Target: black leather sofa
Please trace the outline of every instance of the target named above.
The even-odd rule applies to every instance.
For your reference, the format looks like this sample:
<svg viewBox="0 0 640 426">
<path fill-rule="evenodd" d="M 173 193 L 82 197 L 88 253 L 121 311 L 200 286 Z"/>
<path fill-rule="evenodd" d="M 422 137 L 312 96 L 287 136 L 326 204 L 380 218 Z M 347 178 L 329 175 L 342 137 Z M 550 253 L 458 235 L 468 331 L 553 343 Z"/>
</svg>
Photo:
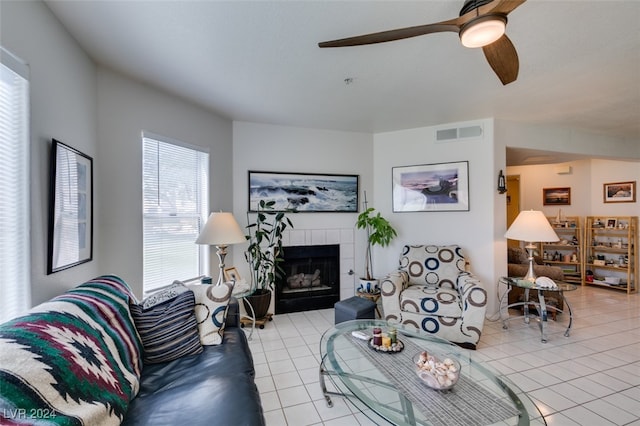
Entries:
<svg viewBox="0 0 640 426">
<path fill-rule="evenodd" d="M 246 337 L 239 325 L 238 302 L 233 296 L 229 302 L 221 344 L 205 346 L 193 355 L 179 357 L 167 362 L 145 364 L 142 343 L 130 310 L 131 304 L 138 302 L 127 284 L 118 277 L 109 275 L 96 278 L 85 283 L 33 308 L 25 314 L 0 325 L 0 425 L 10 424 L 123 425 L 172 426 L 265 425 L 259 393 L 254 381 L 254 364 Z"/>
<path fill-rule="evenodd" d="M 166 363 L 145 365 L 142 372 L 139 393 L 131 402 L 122 425 L 213 426 L 217 425 L 252 426 L 265 425 L 259 394 L 254 381 L 254 368 L 253 361 L 246 337 L 239 325 L 238 301 L 233 298 L 229 305 L 222 345 L 204 347 L 204 351 L 198 355 L 183 357 Z"/>
</svg>

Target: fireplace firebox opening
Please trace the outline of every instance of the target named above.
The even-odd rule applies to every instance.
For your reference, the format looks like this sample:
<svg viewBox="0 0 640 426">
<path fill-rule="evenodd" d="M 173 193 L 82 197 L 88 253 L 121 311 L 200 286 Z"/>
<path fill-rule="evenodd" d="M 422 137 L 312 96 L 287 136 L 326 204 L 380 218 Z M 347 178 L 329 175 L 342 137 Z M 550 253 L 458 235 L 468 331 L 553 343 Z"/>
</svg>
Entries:
<svg viewBox="0 0 640 426">
<path fill-rule="evenodd" d="M 340 248 L 338 244 L 329 245 L 289 246 L 283 248 L 283 256 L 284 260 L 280 265 L 285 273 L 276 279 L 276 291 L 275 314 L 330 308 L 339 300 L 340 286 L 339 278 Z"/>
</svg>

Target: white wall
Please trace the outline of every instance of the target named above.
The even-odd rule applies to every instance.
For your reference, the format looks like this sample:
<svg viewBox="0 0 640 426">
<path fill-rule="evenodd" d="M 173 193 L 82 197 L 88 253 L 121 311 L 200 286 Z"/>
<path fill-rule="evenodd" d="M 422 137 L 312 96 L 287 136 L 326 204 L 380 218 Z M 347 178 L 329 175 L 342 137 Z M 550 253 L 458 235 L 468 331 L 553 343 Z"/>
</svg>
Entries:
<svg viewBox="0 0 640 426">
<path fill-rule="evenodd" d="M 217 116 L 209 111 L 180 100 L 159 90 L 131 80 L 101 67 L 98 73 L 98 151 L 97 162 L 101 170 L 96 182 L 101 200 L 101 237 L 97 246 L 103 272 L 116 274 L 123 278 L 134 290 L 138 296 L 142 295 L 143 262 L 142 253 L 142 152 L 141 131 L 147 131 L 208 149 L 210 161 L 210 211 L 231 209 L 233 203 L 232 168 L 232 125 L 230 121 Z M 212 250 L 211 268 L 216 271 L 218 263 Z"/>
<path fill-rule="evenodd" d="M 397 268 L 400 249 L 405 244 L 459 244 L 464 250 L 471 263 L 472 270 L 484 283 L 489 294 L 488 312 L 492 312 L 497 309 L 497 297 L 494 298 L 497 279 L 494 265 L 496 253 L 494 245 L 494 222 L 497 194 L 494 183 L 497 176 L 493 147 L 493 120 L 488 119 L 466 123 L 450 123 L 445 126 L 429 127 L 378 134 L 374 135 L 374 179 L 375 207 L 397 228 L 398 236 L 388 248 L 374 250 L 375 275 L 380 276 Z M 439 212 L 414 212 L 392 213 L 392 167 L 450 162 L 469 161 L 469 211 Z M 436 144 L 435 133 L 437 128 L 472 125 L 479 124 L 484 128 L 484 137 Z"/>
<path fill-rule="evenodd" d="M 617 138 L 599 134 L 588 133 L 575 129 L 518 123 L 505 120 L 497 119 L 495 123 L 495 133 L 497 143 L 504 146 L 534 149 L 555 152 L 581 154 L 589 155 L 595 157 L 615 159 L 640 159 L 640 143 L 626 139 Z"/>
<path fill-rule="evenodd" d="M 365 189 L 370 203 L 374 201 L 373 158 L 372 135 L 364 133 L 347 132 L 290 127 L 242 122 L 233 122 L 233 160 L 234 214 L 243 229 L 247 224 L 248 194 L 248 170 L 262 171 L 341 174 L 359 174 L 359 188 L 361 198 Z M 354 229 L 357 213 L 297 213 L 289 215 L 296 231 L 307 230 L 343 230 Z M 355 249 L 354 265 L 341 264 L 341 286 L 347 287 L 351 283 L 345 283 L 344 271 L 353 268 L 356 274 L 363 270 L 365 236 L 359 231 L 354 235 Z M 248 277 L 249 269 L 241 254 L 246 248 L 246 244 L 240 244 L 232 247 L 237 267 L 242 277 Z"/>
<path fill-rule="evenodd" d="M 608 183 L 630 181 L 640 182 L 640 162 L 599 159 L 588 159 L 560 164 L 571 166 L 571 174 L 557 174 L 554 170 L 557 164 L 546 165 L 512 166 L 507 168 L 507 174 L 520 176 L 521 199 L 520 209 L 524 210 L 528 209 L 541 210 L 548 216 L 556 216 L 560 207 L 564 216 L 595 216 L 600 215 L 619 216 L 640 216 L 640 208 L 638 203 L 603 203 L 603 184 Z M 544 206 L 542 199 L 542 189 L 554 187 L 571 187 L 571 205 L 565 206 Z"/>
<path fill-rule="evenodd" d="M 2 1 L 0 7 L 0 40 L 3 46 L 30 65 L 31 145 L 31 256 L 32 304 L 38 304 L 98 274 L 99 266 L 95 243 L 102 235 L 98 226 L 101 216 L 100 209 L 102 202 L 99 194 L 94 194 L 94 261 L 46 276 L 47 252 L 49 162 L 52 137 L 59 140 L 94 158 L 97 154 L 97 130 L 95 65 L 76 43 L 42 2 L 22 2 Z M 94 176 L 98 176 L 100 171 L 94 160 Z"/>
<path fill-rule="evenodd" d="M 595 216 L 599 215 L 616 216 L 640 216 L 640 192 L 638 192 L 637 185 L 640 184 L 640 162 L 618 161 L 613 162 L 600 159 L 595 159 L 591 161 L 591 175 L 590 186 L 591 196 L 590 215 Z M 604 203 L 603 192 L 603 184 L 607 183 L 622 182 L 636 181 L 636 203 Z"/>
<path fill-rule="evenodd" d="M 520 177 L 520 210 L 527 210 L 531 209 L 543 211 L 546 216 L 556 216 L 560 208 L 564 216 L 584 216 L 590 211 L 591 197 L 591 160 L 588 159 L 557 164 L 517 166 L 507 167 L 506 174 L 512 176 L 516 175 Z M 567 206 L 552 206 L 543 204 L 543 188 L 556 188 L 559 187 L 569 187 L 571 191 L 571 204 Z M 571 172 L 567 174 L 556 174 L 556 167 L 571 167 Z"/>
</svg>

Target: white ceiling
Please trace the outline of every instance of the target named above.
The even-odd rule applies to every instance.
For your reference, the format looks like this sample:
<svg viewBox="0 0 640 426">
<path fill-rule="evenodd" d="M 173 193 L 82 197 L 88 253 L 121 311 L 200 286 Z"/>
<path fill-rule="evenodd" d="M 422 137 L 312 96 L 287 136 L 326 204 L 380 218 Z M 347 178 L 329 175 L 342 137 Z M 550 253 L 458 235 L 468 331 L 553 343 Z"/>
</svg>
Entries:
<svg viewBox="0 0 640 426">
<path fill-rule="evenodd" d="M 490 68 L 481 50 L 464 48 L 455 33 L 443 33 L 369 46 L 327 49 L 317 48 L 320 41 L 455 18 L 464 1 L 74 1 L 46 0 L 55 15 L 96 62 L 193 101 L 233 120 L 374 133 L 490 117 L 529 123 L 566 126 L 627 138 L 640 144 L 640 1 L 573 1 L 529 0 L 510 14 L 507 33 L 517 49 L 520 60 L 519 80 L 504 87 Z"/>
</svg>

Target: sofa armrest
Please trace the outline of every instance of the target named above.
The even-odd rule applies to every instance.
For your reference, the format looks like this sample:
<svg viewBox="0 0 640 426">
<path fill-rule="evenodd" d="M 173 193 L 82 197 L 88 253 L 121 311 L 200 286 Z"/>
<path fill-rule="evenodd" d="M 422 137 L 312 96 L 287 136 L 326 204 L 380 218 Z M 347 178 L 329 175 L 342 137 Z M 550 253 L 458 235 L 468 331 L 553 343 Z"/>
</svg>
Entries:
<svg viewBox="0 0 640 426">
<path fill-rule="evenodd" d="M 225 323 L 225 327 L 239 327 L 240 323 L 240 319 L 239 304 L 238 300 L 232 296 L 228 304 L 227 309 L 227 313 Z"/>
<path fill-rule="evenodd" d="M 409 284 L 409 277 L 407 273 L 403 271 L 394 271 L 386 276 L 381 283 L 381 295 L 383 311 L 385 319 L 401 319 L 400 316 L 401 309 L 400 304 L 400 297 L 401 293 Z"/>
<path fill-rule="evenodd" d="M 464 322 L 463 325 L 464 330 L 473 330 L 477 332 L 481 332 L 483 327 L 485 317 L 487 301 L 488 301 L 487 293 L 485 289 L 478 278 L 471 273 L 467 272 L 463 272 L 458 277 L 457 283 L 462 305 Z"/>
</svg>

